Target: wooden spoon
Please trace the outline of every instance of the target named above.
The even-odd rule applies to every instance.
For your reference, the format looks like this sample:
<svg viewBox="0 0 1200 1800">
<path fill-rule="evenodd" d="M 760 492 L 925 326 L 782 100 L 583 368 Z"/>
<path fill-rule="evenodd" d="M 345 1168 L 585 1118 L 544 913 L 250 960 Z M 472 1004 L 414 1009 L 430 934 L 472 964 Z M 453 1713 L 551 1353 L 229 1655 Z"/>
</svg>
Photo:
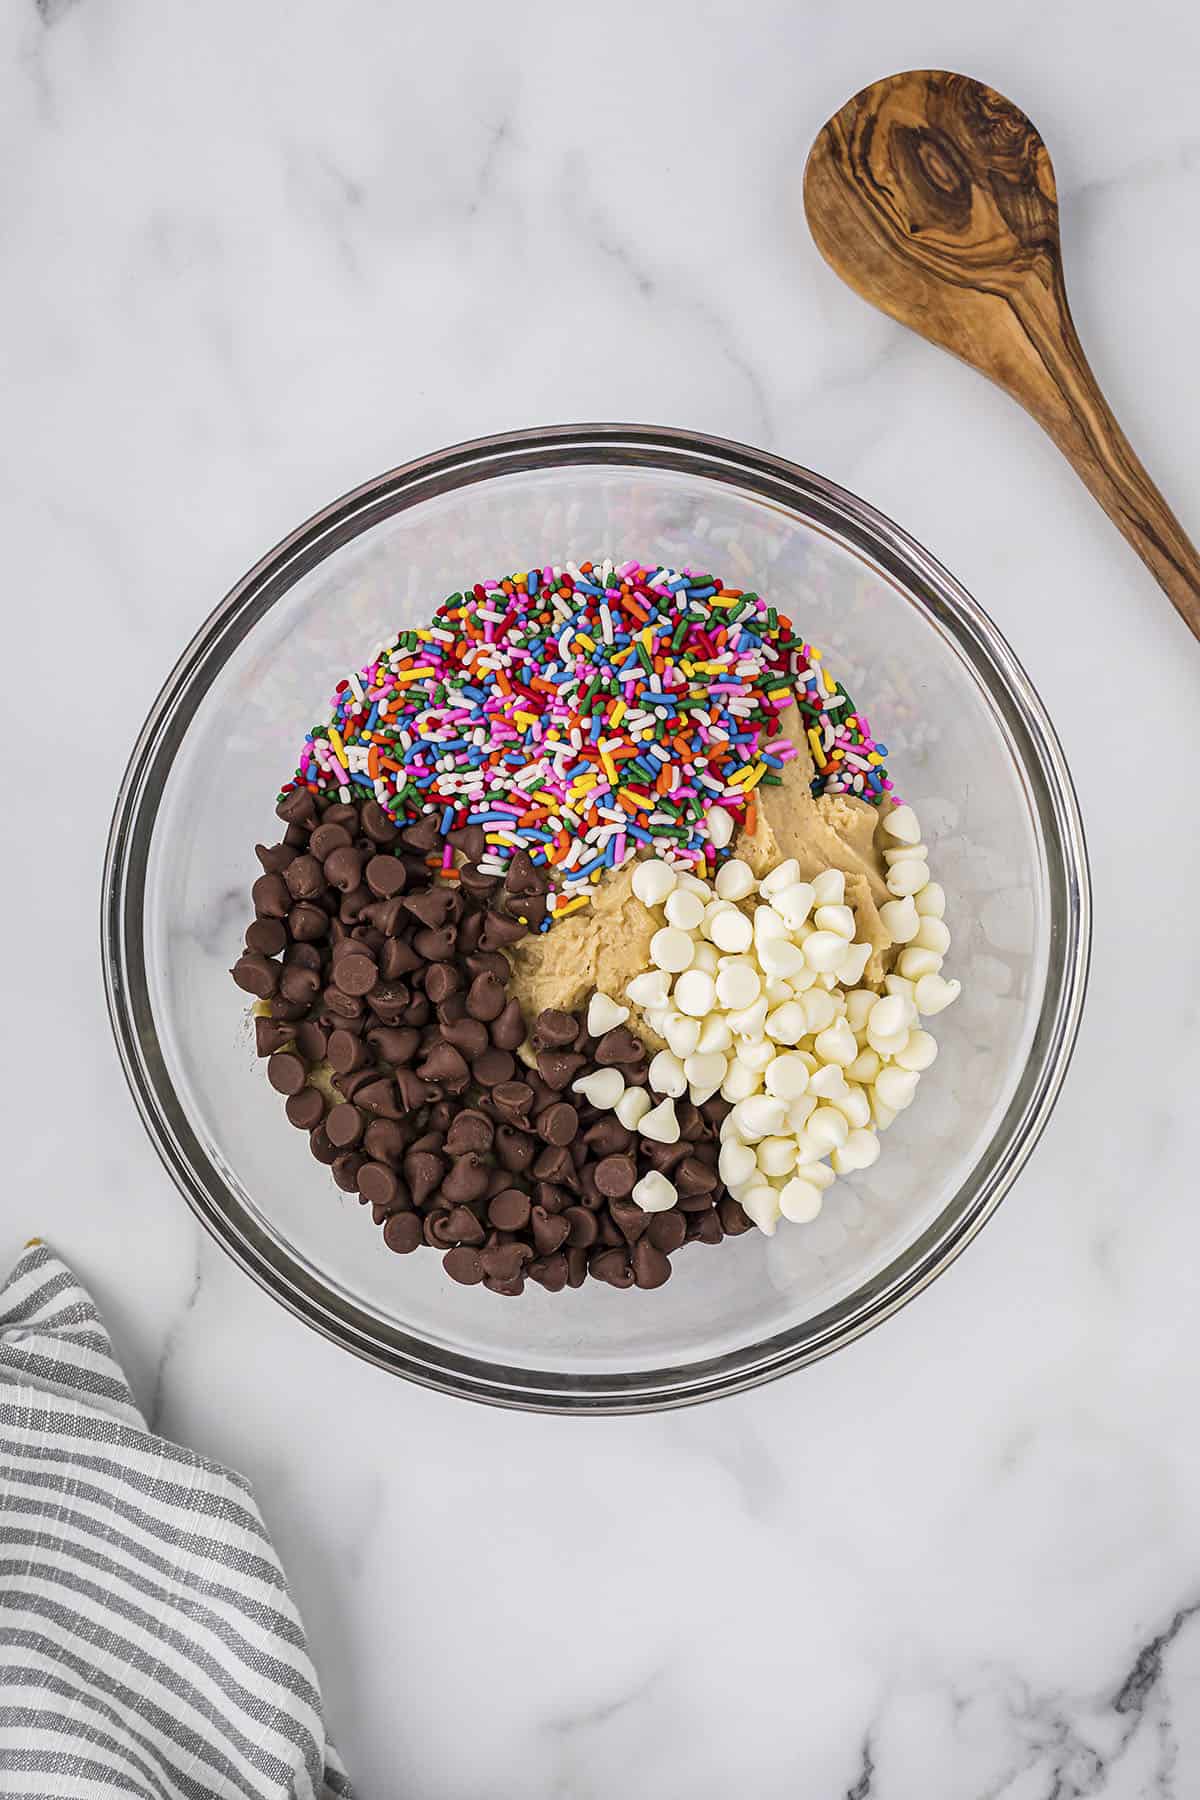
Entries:
<svg viewBox="0 0 1200 1800">
<path fill-rule="evenodd" d="M 823 127 L 810 153 L 804 177 L 805 210 L 817 247 L 838 275 L 873 305 L 973 366 L 1004 388 L 1043 426 L 1173 602 L 1192 632 L 1200 638 L 1200 557 L 1126 440 L 1086 361 L 1069 310 L 1063 275 L 1055 179 L 1046 146 L 1030 120 L 1000 93 L 970 78 L 933 69 L 892 75 L 860 91 Z"/>
</svg>

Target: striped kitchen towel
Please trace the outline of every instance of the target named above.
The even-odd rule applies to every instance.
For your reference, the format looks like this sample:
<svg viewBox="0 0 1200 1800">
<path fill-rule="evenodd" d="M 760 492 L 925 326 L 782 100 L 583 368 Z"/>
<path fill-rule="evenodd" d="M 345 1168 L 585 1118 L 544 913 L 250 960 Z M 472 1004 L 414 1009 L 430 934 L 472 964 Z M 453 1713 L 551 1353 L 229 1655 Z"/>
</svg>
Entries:
<svg viewBox="0 0 1200 1800">
<path fill-rule="evenodd" d="M 151 1433 L 139 1412 L 93 1302 L 62 1263 L 42 1245 L 28 1247 L 0 1293 L 0 1792 L 9 1800 L 104 1800 L 129 1795 L 150 1800 L 212 1800 L 232 1796 L 325 1800 L 353 1792 L 325 1730 L 320 1692 L 300 1620 L 248 1485 L 241 1476 Z"/>
</svg>

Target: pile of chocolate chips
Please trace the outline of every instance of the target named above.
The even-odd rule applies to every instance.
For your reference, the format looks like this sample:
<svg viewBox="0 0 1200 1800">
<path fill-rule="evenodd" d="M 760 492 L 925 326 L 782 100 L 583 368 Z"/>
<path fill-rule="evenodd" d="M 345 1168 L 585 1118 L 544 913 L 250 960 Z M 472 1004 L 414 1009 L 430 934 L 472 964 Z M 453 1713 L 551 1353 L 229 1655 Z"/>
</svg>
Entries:
<svg viewBox="0 0 1200 1800">
<path fill-rule="evenodd" d="M 369 1206 L 389 1248 L 404 1254 L 424 1245 L 439 1249 L 451 1278 L 517 1296 L 529 1278 L 554 1292 L 592 1277 L 618 1287 L 659 1287 L 670 1277 L 670 1255 L 689 1241 L 713 1244 L 749 1229 L 750 1221 L 718 1181 L 719 1126 L 729 1107 L 717 1096 L 698 1109 L 685 1099 L 675 1103 L 682 1134 L 675 1146 L 649 1141 L 573 1091 L 572 1082 L 599 1067 L 619 1066 L 628 1085 L 645 1084 L 649 1057 L 642 1042 L 624 1025 L 594 1040 L 582 1016 L 548 1009 L 535 1020 L 530 1035 L 536 1068 L 516 1057 L 527 1031 L 518 1001 L 508 993 L 509 963 L 503 951 L 545 918 L 548 880 L 522 851 L 502 879 L 477 869 L 486 841 L 479 826 L 449 833 L 462 860 L 455 883 L 433 879 L 444 844 L 435 815 L 400 830 L 375 800 L 319 807 L 314 795 L 297 789 L 276 809 L 287 827 L 281 844 L 256 847 L 263 872 L 252 888 L 255 916 L 232 974 L 239 987 L 270 1007 L 255 1020 L 257 1047 L 292 1124 L 308 1133 L 313 1156 L 331 1166 L 334 1182 Z M 668 1211 L 647 1214 L 630 1197 L 635 1183 L 652 1168 L 670 1177 L 679 1203 Z M 312 1077 L 332 1071 L 333 1102 Z"/>
</svg>

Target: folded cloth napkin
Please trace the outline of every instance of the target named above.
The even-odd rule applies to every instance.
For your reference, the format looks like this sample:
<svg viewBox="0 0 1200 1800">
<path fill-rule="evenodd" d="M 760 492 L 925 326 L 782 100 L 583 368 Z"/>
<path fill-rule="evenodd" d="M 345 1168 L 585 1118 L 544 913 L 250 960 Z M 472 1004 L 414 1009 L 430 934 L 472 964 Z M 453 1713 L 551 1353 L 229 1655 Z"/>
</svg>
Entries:
<svg viewBox="0 0 1200 1800">
<path fill-rule="evenodd" d="M 65 1266 L 42 1245 L 29 1246 L 0 1293 L 0 1792 L 9 1799 L 104 1800 L 127 1794 L 151 1800 L 212 1800 L 229 1796 L 323 1800 L 353 1794 L 341 1762 L 326 1735 L 317 1680 L 298 1613 L 248 1485 L 241 1476 L 151 1433 L 138 1410 L 93 1302 Z"/>
</svg>

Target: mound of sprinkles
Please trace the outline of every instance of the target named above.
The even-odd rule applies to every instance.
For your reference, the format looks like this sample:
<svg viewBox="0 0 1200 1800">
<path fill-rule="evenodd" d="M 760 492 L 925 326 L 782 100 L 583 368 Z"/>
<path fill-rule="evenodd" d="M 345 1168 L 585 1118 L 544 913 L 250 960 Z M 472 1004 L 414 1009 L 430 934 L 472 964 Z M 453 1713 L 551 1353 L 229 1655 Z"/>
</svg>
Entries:
<svg viewBox="0 0 1200 1800">
<path fill-rule="evenodd" d="M 555 883 L 543 927 L 586 904 L 596 881 L 645 846 L 702 876 L 712 873 L 739 825 L 754 829 L 756 789 L 776 784 L 795 747 L 781 730 L 780 715 L 795 701 L 813 752 L 815 793 L 849 793 L 878 805 L 891 789 L 881 746 L 816 649 L 798 637 L 789 619 L 756 594 L 732 589 L 707 572 L 607 561 L 530 570 L 453 593 L 427 627 L 395 633 L 365 667 L 337 685 L 330 722 L 308 733 L 292 783 L 330 800 L 374 797 L 401 825 L 433 813 L 443 835 L 470 824 L 483 827 L 488 843 L 480 870 L 501 876 L 518 850 L 549 870 Z M 447 842 L 441 862 L 449 874 L 455 858 Z"/>
</svg>

